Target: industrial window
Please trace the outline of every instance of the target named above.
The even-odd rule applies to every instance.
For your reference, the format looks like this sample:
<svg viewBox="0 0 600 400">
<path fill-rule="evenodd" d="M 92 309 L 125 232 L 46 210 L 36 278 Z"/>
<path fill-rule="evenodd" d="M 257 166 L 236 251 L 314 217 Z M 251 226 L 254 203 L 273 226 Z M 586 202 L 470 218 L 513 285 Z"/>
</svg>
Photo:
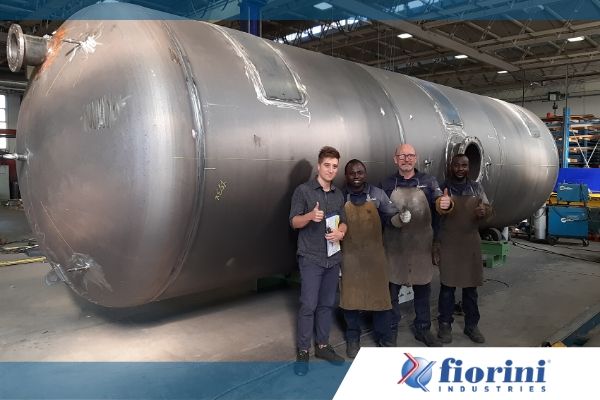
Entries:
<svg viewBox="0 0 600 400">
<path fill-rule="evenodd" d="M 5 95 L 0 95 L 0 129 L 6 129 L 7 127 L 6 116 L 6 99 Z M 0 149 L 6 149 L 7 147 L 7 139 L 4 137 L 0 137 Z"/>
</svg>

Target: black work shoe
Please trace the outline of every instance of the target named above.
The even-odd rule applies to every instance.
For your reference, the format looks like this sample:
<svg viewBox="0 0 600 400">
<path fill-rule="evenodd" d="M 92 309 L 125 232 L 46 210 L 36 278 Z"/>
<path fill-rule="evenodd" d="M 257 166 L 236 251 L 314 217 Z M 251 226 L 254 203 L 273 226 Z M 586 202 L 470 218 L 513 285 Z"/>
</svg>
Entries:
<svg viewBox="0 0 600 400">
<path fill-rule="evenodd" d="M 297 353 L 296 363 L 295 361 L 294 366 L 294 373 L 299 376 L 303 376 L 307 374 L 308 372 L 309 355 L 308 351 L 304 350 L 299 350 Z"/>
<path fill-rule="evenodd" d="M 357 356 L 358 352 L 360 349 L 360 343 L 357 341 L 348 341 L 346 345 L 346 353 L 347 357 L 353 359 Z"/>
<path fill-rule="evenodd" d="M 478 343 L 485 343 L 485 338 L 477 326 L 473 326 L 475 327 L 465 327 L 464 332 L 473 342 Z"/>
<path fill-rule="evenodd" d="M 340 365 L 344 363 L 345 359 L 336 353 L 331 345 L 325 345 L 323 348 L 317 345 L 315 349 L 315 357 L 320 358 L 329 362 L 336 365 Z"/>
<path fill-rule="evenodd" d="M 391 341 L 382 339 L 378 343 L 378 347 L 396 347 L 396 343 Z"/>
<path fill-rule="evenodd" d="M 426 330 L 422 331 L 416 331 L 415 335 L 415 339 L 425 344 L 429 347 L 442 347 L 442 343 L 432 334 L 430 330 Z"/>
<path fill-rule="evenodd" d="M 438 332 L 437 336 L 441 341 L 442 343 L 447 344 L 451 343 L 452 341 L 452 328 L 450 323 L 439 322 L 438 327 Z"/>
</svg>

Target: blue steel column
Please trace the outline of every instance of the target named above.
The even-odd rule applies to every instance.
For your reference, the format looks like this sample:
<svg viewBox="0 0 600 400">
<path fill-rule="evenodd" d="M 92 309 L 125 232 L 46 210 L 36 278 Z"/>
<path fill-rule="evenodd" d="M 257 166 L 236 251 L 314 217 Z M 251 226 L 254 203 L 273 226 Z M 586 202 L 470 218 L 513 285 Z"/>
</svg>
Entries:
<svg viewBox="0 0 600 400">
<path fill-rule="evenodd" d="M 260 24 L 261 20 L 261 11 L 262 7 L 266 4 L 266 0 L 242 0 L 240 4 L 240 20 L 241 30 L 256 36 L 261 36 L 261 28 Z"/>
<path fill-rule="evenodd" d="M 562 168 L 569 168 L 569 149 L 570 123 L 570 108 L 566 106 L 563 110 L 563 149 Z"/>
</svg>

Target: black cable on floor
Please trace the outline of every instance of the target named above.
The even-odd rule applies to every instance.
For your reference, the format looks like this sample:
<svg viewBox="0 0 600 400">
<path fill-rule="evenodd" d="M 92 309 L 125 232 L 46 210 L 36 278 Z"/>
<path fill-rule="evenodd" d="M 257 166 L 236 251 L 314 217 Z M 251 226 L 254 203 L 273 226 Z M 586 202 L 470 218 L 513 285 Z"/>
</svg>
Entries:
<svg viewBox="0 0 600 400">
<path fill-rule="evenodd" d="M 555 247 L 567 249 L 579 251 L 585 251 L 595 253 L 600 253 L 600 250 L 594 250 L 583 248 L 576 248 L 564 246 L 559 245 L 555 245 Z"/>
<path fill-rule="evenodd" d="M 506 287 L 510 287 L 511 286 L 507 283 L 506 282 L 494 279 L 487 278 L 483 280 L 485 281 L 483 282 L 496 282 L 505 285 Z"/>
<path fill-rule="evenodd" d="M 515 241 L 511 241 L 511 242 L 514 246 L 519 247 L 526 250 L 536 251 L 562 256 L 568 258 L 595 263 L 600 263 L 599 261 L 596 261 L 584 258 L 569 255 L 556 252 L 541 248 L 516 242 Z"/>
</svg>

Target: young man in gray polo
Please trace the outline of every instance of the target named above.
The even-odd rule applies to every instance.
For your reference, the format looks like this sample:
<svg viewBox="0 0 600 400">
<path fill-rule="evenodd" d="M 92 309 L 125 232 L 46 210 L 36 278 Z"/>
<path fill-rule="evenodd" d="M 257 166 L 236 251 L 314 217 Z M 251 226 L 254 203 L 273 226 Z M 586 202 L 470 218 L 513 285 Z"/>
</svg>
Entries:
<svg viewBox="0 0 600 400">
<path fill-rule="evenodd" d="M 319 151 L 317 170 L 317 176 L 298 186 L 293 193 L 289 220 L 292 227 L 299 230 L 297 255 L 301 280 L 300 309 L 298 316 L 297 345 L 297 360 L 294 367 L 296 375 L 305 375 L 308 371 L 309 351 L 315 330 L 315 356 L 336 364 L 342 364 L 345 360 L 336 353 L 329 343 L 329 335 L 332 322 L 342 256 L 340 251 L 333 253 L 327 247 L 335 247 L 344 237 L 347 229 L 344 208 L 344 198 L 341 190 L 331 184 L 338 172 L 340 155 L 334 147 L 325 146 Z M 335 219 L 337 214 L 339 222 L 337 227 L 326 227 L 327 218 Z"/>
</svg>

